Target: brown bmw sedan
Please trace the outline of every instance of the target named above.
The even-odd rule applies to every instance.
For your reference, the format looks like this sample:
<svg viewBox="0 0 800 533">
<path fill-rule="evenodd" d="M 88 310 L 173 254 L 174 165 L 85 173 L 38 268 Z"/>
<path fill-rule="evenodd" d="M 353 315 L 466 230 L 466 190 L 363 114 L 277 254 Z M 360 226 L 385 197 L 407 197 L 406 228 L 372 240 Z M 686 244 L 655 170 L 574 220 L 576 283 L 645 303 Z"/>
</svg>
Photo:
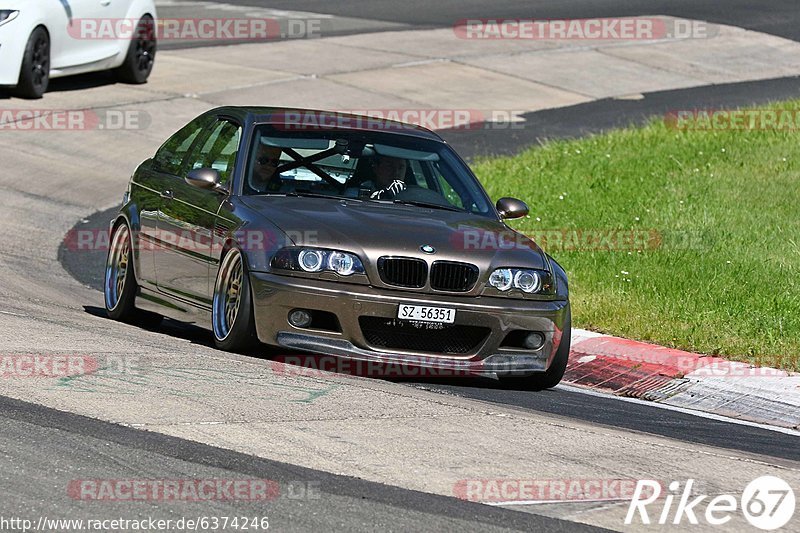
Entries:
<svg viewBox="0 0 800 533">
<path fill-rule="evenodd" d="M 202 114 L 176 133 L 134 171 L 117 218 L 111 222 L 111 240 L 105 274 L 105 305 L 111 318 L 132 322 L 164 316 L 211 326 L 218 348 L 237 351 L 262 343 L 308 353 L 366 361 L 445 369 L 464 374 L 497 377 L 534 390 L 556 386 L 565 372 L 570 344 L 570 312 L 566 272 L 534 242 L 506 226 L 502 220 L 525 216 L 529 208 L 520 200 L 502 197 L 494 205 L 465 162 L 435 133 L 417 126 L 356 115 L 293 109 L 223 107 Z"/>
</svg>

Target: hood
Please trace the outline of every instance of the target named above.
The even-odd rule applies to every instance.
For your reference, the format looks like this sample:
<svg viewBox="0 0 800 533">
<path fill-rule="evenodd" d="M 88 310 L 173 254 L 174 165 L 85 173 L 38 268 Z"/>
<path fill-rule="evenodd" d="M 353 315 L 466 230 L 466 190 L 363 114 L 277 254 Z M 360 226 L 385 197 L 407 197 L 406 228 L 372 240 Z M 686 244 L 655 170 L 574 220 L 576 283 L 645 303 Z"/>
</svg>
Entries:
<svg viewBox="0 0 800 533">
<path fill-rule="evenodd" d="M 543 252 L 533 241 L 509 228 L 499 220 L 473 214 L 421 207 L 385 204 L 365 201 L 275 196 L 251 196 L 241 198 L 245 204 L 284 231 L 295 244 L 333 248 L 358 254 L 367 264 L 375 265 L 380 256 L 400 256 L 421 258 L 431 263 L 437 260 L 468 262 L 479 267 L 483 278 L 492 270 L 504 266 L 547 269 Z M 434 253 L 424 253 L 421 248 L 426 245 L 434 247 Z"/>
</svg>

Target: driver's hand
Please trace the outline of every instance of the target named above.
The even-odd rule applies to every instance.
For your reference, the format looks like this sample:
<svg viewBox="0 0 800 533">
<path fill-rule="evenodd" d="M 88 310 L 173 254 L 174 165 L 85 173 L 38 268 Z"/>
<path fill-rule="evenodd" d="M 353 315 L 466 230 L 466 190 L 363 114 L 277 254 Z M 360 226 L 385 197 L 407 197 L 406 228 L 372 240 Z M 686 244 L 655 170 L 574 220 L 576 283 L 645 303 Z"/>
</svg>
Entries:
<svg viewBox="0 0 800 533">
<path fill-rule="evenodd" d="M 395 196 L 400 192 L 406 189 L 406 185 L 403 181 L 399 180 L 394 180 L 390 185 L 383 189 L 373 192 L 370 199 L 384 199 Z"/>
</svg>

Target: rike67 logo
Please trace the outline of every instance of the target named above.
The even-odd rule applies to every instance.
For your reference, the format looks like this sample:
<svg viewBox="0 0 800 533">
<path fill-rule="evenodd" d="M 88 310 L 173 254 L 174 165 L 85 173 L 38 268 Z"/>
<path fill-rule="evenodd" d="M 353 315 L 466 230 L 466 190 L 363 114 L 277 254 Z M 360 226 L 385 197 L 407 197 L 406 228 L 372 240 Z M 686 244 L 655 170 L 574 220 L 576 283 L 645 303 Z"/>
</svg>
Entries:
<svg viewBox="0 0 800 533">
<path fill-rule="evenodd" d="M 654 522 L 660 525 L 672 524 L 677 525 L 684 523 L 684 518 L 689 524 L 697 525 L 702 518 L 709 525 L 723 525 L 728 523 L 739 510 L 751 525 L 762 530 L 774 530 L 787 525 L 794 515 L 796 500 L 790 484 L 775 476 L 762 476 L 749 483 L 738 500 L 734 495 L 726 494 L 717 495 L 709 500 L 710 496 L 705 494 L 694 497 L 693 491 L 694 479 L 688 479 L 682 489 L 680 482 L 674 481 L 668 485 L 668 494 L 662 495 L 661 483 L 651 480 L 639 480 L 625 518 L 625 525 L 631 525 L 637 517 L 642 524 L 648 525 Z M 705 504 L 705 512 L 700 511 L 701 504 Z M 650 511 L 656 514 L 651 518 Z M 660 505 L 663 497 L 663 506 Z"/>
</svg>

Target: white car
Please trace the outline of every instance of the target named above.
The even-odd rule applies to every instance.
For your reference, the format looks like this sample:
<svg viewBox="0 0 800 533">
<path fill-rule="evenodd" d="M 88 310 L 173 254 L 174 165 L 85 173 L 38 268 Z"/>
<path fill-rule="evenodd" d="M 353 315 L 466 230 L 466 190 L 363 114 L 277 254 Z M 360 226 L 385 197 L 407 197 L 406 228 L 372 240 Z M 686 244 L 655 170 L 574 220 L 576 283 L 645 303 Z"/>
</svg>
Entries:
<svg viewBox="0 0 800 533">
<path fill-rule="evenodd" d="M 28 98 L 40 98 L 47 89 L 50 78 L 113 69 L 120 81 L 138 84 L 145 83 L 152 69 L 156 50 L 155 24 L 156 12 L 153 0 L 0 0 L 0 86 L 15 87 L 17 95 Z"/>
</svg>

